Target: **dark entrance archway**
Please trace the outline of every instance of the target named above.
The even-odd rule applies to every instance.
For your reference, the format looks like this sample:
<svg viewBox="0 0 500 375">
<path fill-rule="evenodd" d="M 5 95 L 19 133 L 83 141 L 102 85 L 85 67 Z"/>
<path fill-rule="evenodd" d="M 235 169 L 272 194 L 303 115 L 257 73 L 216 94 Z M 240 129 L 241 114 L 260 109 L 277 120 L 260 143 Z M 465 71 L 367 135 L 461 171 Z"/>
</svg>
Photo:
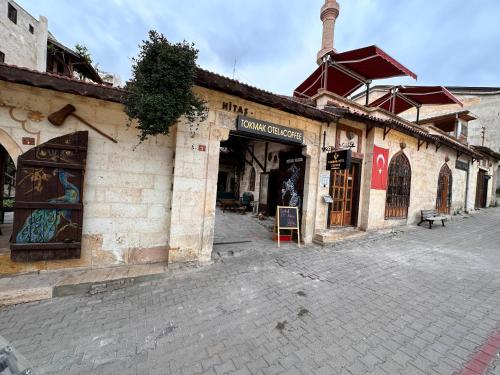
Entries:
<svg viewBox="0 0 500 375">
<path fill-rule="evenodd" d="M 477 176 L 476 194 L 475 205 L 475 209 L 484 208 L 487 206 L 487 200 L 488 184 L 488 176 L 487 176 L 485 171 L 481 169 L 479 169 Z"/>
<path fill-rule="evenodd" d="M 304 198 L 304 178 L 306 166 L 306 157 L 302 154 L 304 146 L 265 138 L 257 135 L 245 134 L 235 131 L 231 131 L 228 139 L 220 144 L 218 181 L 217 188 L 217 201 L 214 240 L 214 244 L 218 245 L 249 240 L 272 239 L 272 232 L 277 206 L 297 206 L 301 212 Z"/>
<path fill-rule="evenodd" d="M 15 197 L 16 168 L 13 160 L 5 148 L 0 144 L 0 184 L 1 188 L 0 205 L 0 251 L 9 252 L 9 241 L 12 233 L 13 217 L 13 208 Z"/>
</svg>

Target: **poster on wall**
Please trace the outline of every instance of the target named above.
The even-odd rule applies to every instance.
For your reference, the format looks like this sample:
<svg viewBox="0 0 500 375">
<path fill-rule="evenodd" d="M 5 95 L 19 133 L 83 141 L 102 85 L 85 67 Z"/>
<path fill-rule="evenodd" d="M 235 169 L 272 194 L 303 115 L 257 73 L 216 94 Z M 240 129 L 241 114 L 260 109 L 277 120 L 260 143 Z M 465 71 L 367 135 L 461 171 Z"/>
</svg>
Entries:
<svg viewBox="0 0 500 375">
<path fill-rule="evenodd" d="M 379 147 L 374 145 L 373 154 L 372 168 L 371 189 L 380 190 L 387 190 L 388 170 L 388 164 L 389 150 L 384 148 Z"/>
</svg>

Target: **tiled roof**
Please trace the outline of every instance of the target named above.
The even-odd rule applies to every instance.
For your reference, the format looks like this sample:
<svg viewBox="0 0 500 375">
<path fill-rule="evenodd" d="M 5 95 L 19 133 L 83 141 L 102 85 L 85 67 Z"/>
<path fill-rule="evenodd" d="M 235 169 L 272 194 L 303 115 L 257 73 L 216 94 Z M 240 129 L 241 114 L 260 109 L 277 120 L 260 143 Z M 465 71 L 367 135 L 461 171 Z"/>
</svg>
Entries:
<svg viewBox="0 0 500 375">
<path fill-rule="evenodd" d="M 321 110 L 308 104 L 302 103 L 289 97 L 275 94 L 199 68 L 195 80 L 196 85 L 222 92 L 298 115 L 324 122 L 334 122 L 343 117 L 367 123 L 369 125 L 381 128 L 389 128 L 426 141 L 433 144 L 443 144 L 479 159 L 478 153 L 466 146 L 445 136 L 431 134 L 415 125 L 391 119 L 383 119 L 353 111 L 347 107 L 335 107 L 330 110 Z M 4 64 L 0 62 L 0 80 L 89 97 L 113 102 L 122 103 L 124 98 L 128 94 L 125 90 L 108 86 L 82 81 L 64 76 L 57 75 Z"/>
<path fill-rule="evenodd" d="M 83 96 L 114 102 L 122 102 L 124 95 L 126 95 L 126 91 L 105 85 L 87 82 L 72 78 L 51 73 L 35 71 L 25 68 L 0 63 L 0 80 L 42 88 Z"/>
</svg>

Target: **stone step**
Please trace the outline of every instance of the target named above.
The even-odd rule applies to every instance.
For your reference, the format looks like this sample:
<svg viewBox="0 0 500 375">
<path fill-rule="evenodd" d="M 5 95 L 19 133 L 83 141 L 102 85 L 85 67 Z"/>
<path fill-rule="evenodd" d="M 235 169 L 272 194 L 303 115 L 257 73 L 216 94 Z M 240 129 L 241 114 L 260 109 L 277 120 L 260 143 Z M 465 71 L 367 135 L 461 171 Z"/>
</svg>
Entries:
<svg viewBox="0 0 500 375">
<path fill-rule="evenodd" d="M 40 287 L 38 288 L 21 289 L 15 290 L 11 290 L 0 292 L 0 307 L 38 301 L 52 298 L 52 287 Z"/>
<path fill-rule="evenodd" d="M 366 235 L 366 232 L 362 231 L 357 228 L 353 227 L 342 227 L 344 228 L 339 228 L 327 230 L 323 230 L 315 234 L 313 238 L 313 242 L 319 245 L 324 245 L 333 243 L 349 239 L 352 239 Z"/>
<path fill-rule="evenodd" d="M 101 269 L 79 269 L 41 272 L 0 278 L 0 307 L 72 295 L 91 295 L 128 287 L 137 283 L 165 277 L 168 270 L 167 263 L 152 263 L 154 264 L 123 266 Z M 32 285 L 38 285 L 34 289 Z"/>
</svg>

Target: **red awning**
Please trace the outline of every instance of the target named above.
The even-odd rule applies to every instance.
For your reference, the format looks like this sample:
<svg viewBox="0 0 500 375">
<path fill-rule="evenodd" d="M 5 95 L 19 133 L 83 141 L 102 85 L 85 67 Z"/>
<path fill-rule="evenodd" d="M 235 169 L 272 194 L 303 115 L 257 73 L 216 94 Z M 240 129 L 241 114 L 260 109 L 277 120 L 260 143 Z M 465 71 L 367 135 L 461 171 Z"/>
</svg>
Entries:
<svg viewBox="0 0 500 375">
<path fill-rule="evenodd" d="M 416 75 L 375 45 L 363 48 L 340 53 L 332 52 L 329 56 L 329 60 L 318 67 L 294 92 L 294 96 L 303 97 L 313 97 L 321 88 L 344 97 L 349 95 L 365 84 L 376 79 L 382 79 L 400 76 L 409 76 L 417 79 Z"/>
<path fill-rule="evenodd" d="M 413 107 L 419 107 L 423 105 L 434 105 L 457 104 L 463 107 L 463 104 L 452 94 L 445 88 L 441 86 L 398 86 L 391 89 L 391 91 L 371 103 L 369 107 L 377 107 L 382 108 L 395 114 L 401 113 Z"/>
</svg>

